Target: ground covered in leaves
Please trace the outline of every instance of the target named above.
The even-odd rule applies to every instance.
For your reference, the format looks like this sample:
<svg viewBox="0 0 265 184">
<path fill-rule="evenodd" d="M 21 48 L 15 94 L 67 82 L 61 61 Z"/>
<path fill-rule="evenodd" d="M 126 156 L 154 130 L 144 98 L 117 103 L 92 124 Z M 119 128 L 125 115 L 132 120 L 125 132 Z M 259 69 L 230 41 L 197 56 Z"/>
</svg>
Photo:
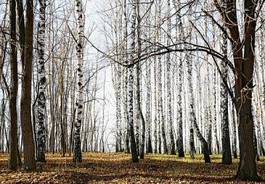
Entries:
<svg viewBox="0 0 265 184">
<path fill-rule="evenodd" d="M 119 153 L 85 153 L 83 156 L 83 163 L 76 165 L 72 163 L 72 157 L 62 157 L 58 154 L 47 154 L 47 163 L 43 164 L 38 163 L 38 167 L 37 172 L 26 172 L 22 170 L 16 172 L 12 172 L 7 169 L 7 155 L 0 154 L 0 183 L 62 183 L 67 184 L 74 183 L 78 184 L 87 183 L 245 183 L 234 180 L 233 177 L 235 174 L 238 160 L 234 160 L 233 165 L 220 165 L 221 157 L 217 155 L 212 157 L 212 164 L 204 164 L 203 160 L 201 155 L 197 155 L 195 160 L 191 160 L 188 156 L 183 159 L 178 159 L 177 156 L 167 155 L 146 155 L 145 159 L 140 161 L 139 163 L 132 163 L 130 160 L 130 155 Z M 258 162 L 258 170 L 263 179 L 265 178 L 265 161 Z M 259 183 L 265 183 L 264 181 Z"/>
</svg>

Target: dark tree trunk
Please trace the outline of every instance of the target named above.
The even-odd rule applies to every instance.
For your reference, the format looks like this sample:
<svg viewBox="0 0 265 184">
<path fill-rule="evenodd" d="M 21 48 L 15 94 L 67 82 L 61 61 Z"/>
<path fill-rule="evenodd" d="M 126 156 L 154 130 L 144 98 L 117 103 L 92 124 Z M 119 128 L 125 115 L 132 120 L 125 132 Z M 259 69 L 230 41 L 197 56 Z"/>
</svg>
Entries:
<svg viewBox="0 0 265 184">
<path fill-rule="evenodd" d="M 195 159 L 195 155 L 193 154 L 195 154 L 195 150 L 194 137 L 194 132 L 193 128 L 190 128 L 190 155 L 192 159 Z"/>
<path fill-rule="evenodd" d="M 145 147 L 145 128 L 146 130 L 145 125 L 145 121 L 141 108 L 140 111 L 142 125 L 142 140 L 140 150 L 140 159 L 144 159 Z"/>
<path fill-rule="evenodd" d="M 253 76 L 255 56 L 254 57 L 255 49 L 255 33 L 257 17 L 256 16 L 260 12 L 257 12 L 257 3 L 251 0 L 244 0 L 244 30 L 243 41 L 241 41 L 238 21 L 237 18 L 237 9 L 236 0 L 229 0 L 223 2 L 228 4 L 223 6 L 216 1 L 215 0 L 215 4 L 219 10 L 224 19 L 226 28 L 228 28 L 232 42 L 233 57 L 236 71 L 235 74 L 235 92 L 236 108 L 238 116 L 239 124 L 238 133 L 239 131 L 239 138 L 240 160 L 237 172 L 237 178 L 241 180 L 260 180 L 257 174 L 256 159 L 256 152 L 254 146 L 254 124 L 252 112 L 252 100 L 253 80 Z M 227 11 L 223 8 L 227 6 Z"/>
<path fill-rule="evenodd" d="M 10 129 L 10 139 L 9 144 L 10 148 L 9 157 L 9 169 L 14 170 L 16 170 L 18 165 L 17 161 L 18 155 L 18 149 L 17 128 L 17 97 L 18 85 L 17 64 L 17 58 L 16 37 L 16 4 L 15 0 L 10 0 L 9 7 L 10 5 L 10 39 L 11 37 L 10 44 L 11 50 L 10 61 L 11 75 L 10 80 L 11 78 L 10 98 L 9 102 L 10 116 L 10 120 L 11 124 Z"/>
<path fill-rule="evenodd" d="M 23 78 L 22 84 L 21 107 L 21 121 L 22 133 L 24 153 L 24 168 L 27 170 L 35 170 L 36 168 L 35 153 L 35 148 L 34 143 L 32 126 L 31 111 L 31 92 L 32 70 L 33 48 L 33 22 L 34 18 L 33 9 L 33 0 L 27 0 L 26 3 L 27 8 L 26 11 L 26 28 L 27 32 L 25 32 L 25 40 L 24 55 Z"/>
<path fill-rule="evenodd" d="M 240 117 L 239 132 L 239 137 L 240 157 L 240 161 L 237 173 L 237 177 L 240 179 L 245 180 L 258 180 L 259 178 L 257 174 L 256 163 L 256 151 L 254 147 L 254 132 L 253 117 L 251 113 L 251 99 L 246 99 L 246 103 L 243 103 L 240 112 L 239 119 Z M 248 94 L 249 98 L 251 94 Z"/>
</svg>

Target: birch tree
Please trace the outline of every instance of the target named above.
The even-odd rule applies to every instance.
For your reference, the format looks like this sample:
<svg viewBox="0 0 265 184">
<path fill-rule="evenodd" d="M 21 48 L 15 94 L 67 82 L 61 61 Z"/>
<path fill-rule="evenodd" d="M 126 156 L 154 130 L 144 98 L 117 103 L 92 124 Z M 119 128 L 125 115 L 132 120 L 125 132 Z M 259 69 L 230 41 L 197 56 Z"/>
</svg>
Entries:
<svg viewBox="0 0 265 184">
<path fill-rule="evenodd" d="M 77 115 L 75 124 L 74 129 L 74 162 L 81 162 L 82 160 L 81 147 L 81 134 L 80 134 L 82 122 L 83 122 L 83 109 L 84 105 L 83 98 L 83 69 L 83 65 L 84 45 L 84 27 L 85 19 L 83 9 L 83 5 L 82 0 L 77 0 L 75 1 L 76 5 L 76 9 L 78 24 L 78 35 L 76 49 L 78 61 L 77 74 L 78 78 L 77 87 L 78 92 L 77 96 L 76 107 Z"/>
<path fill-rule="evenodd" d="M 134 90 L 134 81 L 133 68 L 131 65 L 128 70 L 128 120 L 130 132 L 130 141 L 132 160 L 133 162 L 137 162 L 139 161 L 138 157 L 136 144 L 134 130 L 134 107 L 133 109 L 134 101 L 134 96 L 133 98 Z M 132 12 L 130 16 L 131 24 L 130 28 L 129 47 L 130 47 L 129 64 L 132 64 L 136 56 L 136 42 L 135 44 L 136 36 L 136 27 L 137 5 L 137 0 L 131 0 L 130 3 L 130 8 Z"/>
<path fill-rule="evenodd" d="M 182 94 L 183 88 L 183 81 L 184 83 L 183 76 L 183 53 L 180 53 L 180 57 L 178 61 L 177 72 L 178 73 L 177 78 L 177 91 L 178 89 L 177 96 L 177 100 L 176 98 L 177 104 L 177 137 L 177 144 L 178 156 L 180 157 L 184 157 L 183 138 L 183 122 L 182 101 L 183 101 L 182 98 L 183 92 Z M 177 1 L 173 0 L 174 9 L 177 13 L 178 11 L 176 18 L 176 39 L 183 40 L 182 38 L 182 34 L 184 30 L 183 27 L 180 13 L 179 11 L 180 1 L 178 0 Z"/>
<path fill-rule="evenodd" d="M 230 141 L 229 127 L 228 110 L 228 94 L 227 89 L 225 83 L 227 81 L 228 75 L 228 67 L 226 62 L 221 62 L 222 79 L 221 82 L 221 115 L 222 141 L 222 163 L 225 164 L 231 164 L 232 162 L 231 150 Z M 225 57 L 226 59 L 227 57 L 227 37 L 224 33 L 222 36 L 222 51 Z"/>
<path fill-rule="evenodd" d="M 158 118 L 159 125 L 158 129 L 159 129 L 158 133 L 159 137 L 159 144 L 164 144 L 163 145 L 163 152 L 167 154 L 168 152 L 165 126 L 165 119 L 163 109 L 163 104 L 162 85 L 162 59 L 160 54 L 158 57 L 158 72 L 159 74 L 157 79 L 158 81 Z M 157 38 L 159 43 L 160 43 L 162 39 L 161 38 L 161 17 L 162 1 L 160 0 L 158 0 L 158 25 L 157 30 L 158 28 Z M 161 140 L 160 136 L 162 136 L 162 140 Z M 161 148 L 161 146 L 159 145 L 160 150 Z M 158 152 L 161 153 L 161 151 Z M 161 142 L 162 141 L 164 142 Z"/>
<path fill-rule="evenodd" d="M 171 56 L 169 52 L 166 57 L 166 69 L 167 95 L 167 119 L 169 126 L 170 130 L 169 134 L 170 140 L 170 154 L 174 155 L 176 154 L 175 145 L 174 134 L 173 130 L 174 130 L 173 126 L 173 122 L 172 118 L 173 114 L 172 107 L 172 103 L 171 84 L 171 71 L 172 69 L 171 64 L 172 66 L 171 60 Z M 171 0 L 168 0 L 167 3 L 167 18 L 168 16 L 167 25 L 167 45 L 170 45 L 171 35 L 171 19 L 170 15 L 171 5 Z"/>
<path fill-rule="evenodd" d="M 44 56 L 45 52 L 45 36 L 46 22 L 45 18 L 46 0 L 39 0 L 40 12 L 39 16 L 38 31 L 38 42 L 37 40 L 38 46 L 38 90 L 36 115 L 37 123 L 37 131 L 36 135 L 37 143 L 36 149 L 37 153 L 36 157 L 37 161 L 45 162 L 45 143 L 46 145 L 45 137 L 45 133 L 46 127 L 45 129 L 46 112 L 45 114 L 46 106 L 46 97 L 45 90 L 46 86 L 45 67 L 45 60 Z"/>
<path fill-rule="evenodd" d="M 195 100 L 193 91 L 192 76 L 192 58 L 190 55 L 190 53 L 187 53 L 187 74 L 188 87 L 189 103 L 189 115 L 190 119 L 189 120 L 191 124 L 191 125 L 195 131 L 196 134 L 202 145 L 205 163 L 209 163 L 210 162 L 210 158 L 209 153 L 208 144 L 205 139 L 202 135 L 198 125 L 197 123 L 197 119 L 195 113 L 195 106 L 194 104 Z M 191 134 L 193 134 L 193 130 L 191 130 Z M 193 139 L 192 136 L 191 139 Z"/>
</svg>

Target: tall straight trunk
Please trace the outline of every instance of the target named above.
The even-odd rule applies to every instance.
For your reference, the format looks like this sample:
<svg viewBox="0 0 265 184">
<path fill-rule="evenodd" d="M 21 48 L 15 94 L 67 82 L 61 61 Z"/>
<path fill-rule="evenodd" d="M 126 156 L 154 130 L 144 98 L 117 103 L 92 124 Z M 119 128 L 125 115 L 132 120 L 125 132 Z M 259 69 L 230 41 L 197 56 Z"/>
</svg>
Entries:
<svg viewBox="0 0 265 184">
<path fill-rule="evenodd" d="M 177 113 L 178 133 L 177 141 L 178 157 L 184 157 L 183 139 L 183 121 L 182 116 L 183 118 L 182 105 L 182 95 L 183 87 L 182 85 L 184 81 L 183 80 L 183 59 L 184 58 L 180 57 L 178 68 L 178 92 L 177 97 L 178 109 Z"/>
<path fill-rule="evenodd" d="M 165 125 L 165 120 L 163 110 L 163 104 L 162 85 L 162 77 L 161 79 L 162 71 L 162 60 L 161 56 L 158 56 L 158 72 L 159 74 L 157 79 L 158 81 L 158 119 L 159 125 L 161 128 L 159 127 L 159 132 L 162 132 L 158 134 L 159 138 L 159 149 L 161 150 L 161 146 L 162 142 L 160 142 L 163 141 L 163 148 L 164 153 L 168 154 L 167 142 L 166 138 Z M 157 26 L 158 31 L 157 40 L 159 44 L 161 41 L 161 25 L 160 25 L 162 21 L 161 18 L 161 14 L 162 4 L 161 0 L 159 0 L 158 3 L 158 28 Z M 161 140 L 161 136 L 162 136 L 162 140 Z"/>
<path fill-rule="evenodd" d="M 157 77 L 156 73 L 157 67 L 157 61 L 155 56 L 153 68 L 154 72 L 154 77 L 153 75 L 154 81 L 154 108 L 155 106 L 154 110 L 155 114 L 154 121 L 154 153 L 158 153 L 158 120 L 157 116 L 158 117 L 157 100 Z"/>
<path fill-rule="evenodd" d="M 221 105 L 221 115 L 222 143 L 222 163 L 225 164 L 232 164 L 231 148 L 230 143 L 229 125 L 228 112 L 228 93 L 225 83 L 227 81 L 228 77 L 228 66 L 226 62 L 221 62 L 221 70 L 222 74 L 221 87 Z M 227 57 L 227 37 L 224 33 L 223 36 L 222 50 L 226 60 Z"/>
<path fill-rule="evenodd" d="M 157 73 L 157 58 L 158 57 L 154 56 L 153 67 L 153 77 L 154 89 L 153 87 L 154 95 L 154 130 L 153 134 L 154 138 L 154 153 L 158 153 L 158 124 L 159 118 L 158 113 L 158 103 L 157 101 L 158 97 L 158 93 L 157 89 L 158 83 L 157 78 L 158 80 Z M 156 28 L 158 24 L 159 25 L 157 18 L 158 7 L 156 4 L 155 8 L 155 12 L 154 23 L 156 26 Z M 158 39 L 158 37 L 159 29 L 156 29 L 156 33 L 154 37 L 154 41 L 155 43 Z"/>
<path fill-rule="evenodd" d="M 237 111 L 239 120 L 239 129 L 238 127 L 239 135 L 240 159 L 237 175 L 238 178 L 244 180 L 258 180 L 259 178 L 257 174 L 256 161 L 256 152 L 254 146 L 254 124 L 252 112 L 252 99 L 253 77 L 254 65 L 255 55 L 254 57 L 255 49 L 255 32 L 256 22 L 257 18 L 255 17 L 256 13 L 256 8 L 257 4 L 251 0 L 246 0 L 244 3 L 244 9 L 248 11 L 244 11 L 244 42 L 240 42 L 239 29 L 237 21 L 236 1 L 235 0 L 228 6 L 234 9 L 230 11 L 225 12 L 227 19 L 225 19 L 227 27 L 229 28 L 232 39 L 236 41 L 232 43 L 233 49 L 233 56 L 235 67 L 237 70 L 236 74 L 235 89 L 235 99 L 237 99 L 236 106 Z M 247 96 L 249 98 L 244 98 Z"/>
<path fill-rule="evenodd" d="M 5 128 L 6 130 L 5 125 L 6 127 L 5 122 L 5 116 L 6 104 L 5 99 L 3 96 L 1 103 L 1 120 L 0 118 L 1 124 L 1 128 L 0 135 L 1 139 L 0 144 L 0 151 L 3 152 L 5 151 L 5 132 L 6 132 Z M 3 94 L 4 96 L 4 91 Z"/>
<path fill-rule="evenodd" d="M 178 76 L 177 77 L 177 90 L 178 90 L 176 99 L 177 103 L 177 137 L 176 144 L 178 153 L 178 157 L 184 157 L 183 138 L 183 121 L 182 100 L 183 82 L 184 82 L 183 73 L 183 55 L 184 54 L 180 53 L 180 57 L 177 63 L 178 64 L 177 69 Z M 179 10 L 178 12 L 180 5 L 180 1 L 178 0 L 173 0 L 174 9 L 177 13 L 178 11 L 176 18 L 176 32 L 175 30 L 176 38 L 176 42 L 182 40 L 183 27 L 181 17 Z"/>
<path fill-rule="evenodd" d="M 24 168 L 27 170 L 35 170 L 36 168 L 35 153 L 35 148 L 34 143 L 32 126 L 31 111 L 31 98 L 32 94 L 31 93 L 32 71 L 33 49 L 33 23 L 34 17 L 33 8 L 34 8 L 33 4 L 33 0 L 27 0 L 26 3 L 26 25 L 25 30 L 27 30 L 25 33 L 25 41 L 24 54 L 23 77 L 22 83 L 21 106 L 21 122 L 23 142 L 24 154 Z"/>
<path fill-rule="evenodd" d="M 53 59 L 53 52 L 51 52 L 50 54 L 51 62 L 50 60 L 48 67 L 49 65 L 49 72 L 50 74 L 48 79 L 49 81 L 49 87 L 50 105 L 50 109 L 49 107 L 50 113 L 51 127 L 50 131 L 49 142 L 49 151 L 53 153 L 54 155 L 55 149 L 55 125 L 56 121 L 55 112 L 55 96 L 54 98 L 55 91 L 54 93 L 55 86 L 54 88 L 55 83 L 51 81 L 55 81 L 55 63 Z M 51 33 L 51 32 L 49 32 L 48 34 L 50 37 Z M 50 45 L 49 48 L 51 47 Z"/>
<path fill-rule="evenodd" d="M 104 154 L 105 150 L 105 143 L 104 139 L 105 135 L 105 104 L 104 102 L 102 109 L 102 128 L 101 132 L 102 130 L 100 141 L 101 145 L 100 149 Z M 102 97 L 105 103 L 106 100 L 106 73 L 104 74 L 103 91 Z M 119 150 L 122 151 L 122 130 L 121 123 L 119 129 L 119 134 L 120 138 L 119 141 Z M 121 109 L 120 111 L 120 121 L 122 120 Z M 122 103 L 121 99 L 120 98 L 120 103 Z M 121 78 L 121 73 L 120 76 Z M 121 81 L 120 84 L 121 86 Z M 121 104 L 120 105 L 121 107 Z"/>
<path fill-rule="evenodd" d="M 134 91 L 134 83 L 133 68 L 131 65 L 128 70 L 128 119 L 130 134 L 131 153 L 133 162 L 137 162 L 139 161 L 138 156 L 135 138 L 134 129 L 134 119 L 133 121 L 134 113 L 134 109 L 133 107 L 134 103 L 134 99 L 133 95 Z M 136 24 L 136 14 L 137 16 L 136 9 L 137 9 L 136 4 L 137 3 L 136 0 L 133 0 L 131 4 L 131 9 L 132 11 L 130 19 L 131 20 L 130 39 L 129 37 L 130 43 L 130 51 L 131 51 L 129 59 L 130 64 L 132 64 L 135 58 L 135 50 L 136 52 L 135 46 L 136 30 L 135 32 Z"/>
<path fill-rule="evenodd" d="M 173 117 L 172 104 L 171 83 L 172 78 L 171 73 L 172 68 L 171 65 L 172 65 L 171 60 L 171 56 L 169 52 L 166 56 L 166 74 L 167 92 L 167 121 L 169 125 L 170 131 L 169 129 L 170 145 L 170 154 L 174 155 L 176 154 L 176 150 L 175 146 L 173 122 L 172 115 Z M 168 19 L 167 24 L 167 44 L 169 47 L 171 40 L 171 20 L 170 16 L 171 16 L 170 12 L 171 8 L 171 0 L 167 0 L 167 15 Z"/>
<path fill-rule="evenodd" d="M 256 158 L 256 151 L 254 145 L 254 124 L 252 110 L 252 101 L 253 79 L 253 75 L 255 59 L 255 39 L 257 15 L 261 12 L 256 12 L 258 9 L 258 4 L 251 0 L 245 0 L 243 10 L 244 14 L 243 23 L 243 27 L 244 31 L 243 38 L 244 41 L 241 40 L 240 31 L 237 16 L 237 0 L 227 2 L 226 0 L 224 3 L 229 3 L 229 6 L 225 5 L 226 6 L 221 5 L 216 2 L 215 3 L 225 22 L 226 29 L 228 28 L 230 37 L 233 41 L 232 44 L 233 58 L 236 70 L 235 75 L 235 90 L 236 108 L 238 116 L 239 123 L 238 130 L 239 134 L 239 138 L 240 160 L 237 172 L 237 178 L 241 180 L 250 180 L 252 181 L 260 179 L 257 173 Z M 227 6 L 227 10 L 223 8 Z"/>
<path fill-rule="evenodd" d="M 213 95 L 214 99 L 213 106 L 214 111 L 213 118 L 213 132 L 215 140 L 216 148 L 218 155 L 220 152 L 220 147 L 218 138 L 217 129 L 217 116 L 216 107 L 217 101 L 217 97 L 216 93 L 217 94 L 216 90 L 217 84 L 217 70 L 214 70 L 213 76 L 214 86 Z"/>
<path fill-rule="evenodd" d="M 141 159 L 144 159 L 145 145 L 145 133 L 146 127 L 141 106 L 141 65 L 138 63 L 136 66 L 136 89 L 137 87 L 136 93 L 137 101 L 136 99 L 137 109 L 137 117 L 139 125 L 141 121 L 141 126 L 142 130 L 141 135 L 141 146 L 139 143 L 139 155 Z M 137 36 L 136 35 L 137 45 L 137 58 L 140 59 L 141 54 L 142 50 L 141 31 L 141 22 L 140 9 L 140 5 L 141 1 L 140 0 L 136 0 L 136 4 L 137 18 L 136 16 L 137 24 L 136 30 Z M 139 134 L 140 136 L 140 131 Z"/>
<path fill-rule="evenodd" d="M 77 74 L 78 79 L 77 86 L 78 91 L 76 103 L 77 114 L 76 121 L 74 125 L 74 156 L 73 161 L 76 162 L 81 162 L 82 160 L 81 147 L 81 127 L 83 120 L 83 108 L 84 110 L 83 93 L 84 88 L 83 85 L 83 65 L 84 45 L 84 25 L 85 21 L 84 17 L 82 0 L 77 0 L 75 1 L 76 5 L 76 9 L 78 24 L 78 34 L 76 50 L 77 54 L 78 61 Z"/>
<path fill-rule="evenodd" d="M 121 89 L 122 91 L 121 84 L 121 68 L 120 64 L 117 64 L 116 67 L 114 66 L 115 79 L 114 83 L 115 87 L 116 108 L 116 152 L 122 151 L 121 150 L 121 141 L 122 137 L 121 132 L 121 108 Z M 119 25 L 122 24 L 122 17 L 119 16 L 119 13 L 116 9 L 115 13 L 114 26 L 115 41 L 116 47 L 115 45 L 116 59 L 117 61 L 121 61 L 120 54 L 121 56 L 119 45 L 120 45 L 120 41 L 119 36 L 121 34 L 120 31 L 121 29 Z M 115 7 L 118 7 L 117 1 L 115 1 Z"/>
<path fill-rule="evenodd" d="M 45 123 L 46 115 L 45 111 L 46 107 L 46 98 L 45 89 L 46 85 L 45 68 L 45 60 L 44 56 L 45 50 L 45 27 L 46 29 L 45 20 L 45 16 L 46 0 L 39 0 L 40 6 L 40 13 L 39 17 L 40 19 L 38 25 L 38 78 L 38 93 L 39 91 L 37 98 L 37 112 L 36 116 L 37 124 L 36 142 L 37 144 L 36 148 L 37 153 L 36 157 L 37 161 L 44 162 L 45 162 L 45 146 L 46 142 L 45 137 Z"/>
<path fill-rule="evenodd" d="M 66 95 L 64 91 L 64 62 L 63 62 L 61 67 L 60 86 L 60 114 L 59 112 L 60 116 L 59 120 L 60 122 L 60 126 L 61 134 L 60 139 L 61 145 L 62 157 L 64 157 L 66 152 L 66 139 L 65 141 L 66 135 L 64 117 L 64 106 L 66 106 L 64 102 L 64 95 Z"/>
<path fill-rule="evenodd" d="M 10 150 L 9 155 L 9 169 L 14 170 L 16 170 L 18 165 L 17 159 L 18 155 L 18 148 L 17 127 L 17 103 L 18 83 L 17 62 L 17 58 L 16 37 L 16 4 L 15 0 L 10 0 L 9 4 L 10 18 L 10 46 L 11 50 L 10 57 L 10 68 L 11 78 L 10 76 L 11 81 L 10 96 L 9 102 L 10 122 L 11 123 L 10 127 L 9 150 Z"/>
<path fill-rule="evenodd" d="M 135 73 L 134 81 L 135 85 L 134 96 L 134 106 L 135 126 L 135 133 L 136 147 L 138 155 L 139 155 L 140 143 L 140 125 L 141 121 L 140 114 L 140 107 L 141 103 L 140 94 L 140 79 L 141 81 L 140 72 L 141 68 L 139 63 L 137 63 L 134 69 L 135 69 L 134 73 Z"/>
<path fill-rule="evenodd" d="M 206 108 L 207 118 L 207 124 L 206 137 L 208 145 L 209 153 L 211 156 L 212 152 L 212 115 L 211 106 L 212 102 L 210 101 L 213 99 L 209 98 L 207 98 L 207 104 Z M 211 75 L 210 71 L 210 67 L 208 63 L 207 64 L 207 82 L 208 80 L 207 93 L 205 93 L 209 96 L 207 97 L 210 97 L 211 93 L 210 86 L 211 82 L 210 75 Z M 205 61 L 208 61 L 208 57 L 207 55 L 207 60 Z"/>
<path fill-rule="evenodd" d="M 116 152 L 120 152 L 121 150 L 121 142 L 122 138 L 121 131 L 121 67 L 119 65 L 115 68 L 117 68 L 116 75 L 116 92 Z"/>
<path fill-rule="evenodd" d="M 147 131 L 146 136 L 147 134 L 146 147 L 146 153 L 151 153 L 153 152 L 152 139 L 152 94 L 151 75 L 151 59 L 147 59 L 146 63 L 145 61 L 146 74 L 145 72 L 146 82 L 146 114 L 145 112 L 146 120 L 146 125 Z M 152 38 L 151 26 L 149 26 L 145 29 L 147 33 L 145 39 L 147 39 L 151 40 Z M 147 15 L 146 20 L 147 21 L 151 21 L 151 13 L 150 11 Z"/>
<path fill-rule="evenodd" d="M 130 152 L 130 148 L 129 141 L 130 143 L 129 128 L 128 109 L 128 94 L 127 96 L 128 88 L 128 69 L 126 66 L 124 69 L 124 114 L 125 130 L 126 128 L 125 135 L 125 150 L 128 154 Z M 128 45 L 128 39 L 127 41 L 128 35 L 128 27 L 127 8 L 127 0 L 123 0 L 123 17 L 124 21 L 123 34 L 124 43 L 123 47 L 124 59 L 125 64 L 128 64 L 128 51 L 127 53 Z"/>
<path fill-rule="evenodd" d="M 74 85 L 72 86 L 71 99 L 71 113 L 72 115 L 70 123 L 71 123 L 70 128 L 69 146 L 69 155 L 70 157 L 73 150 L 73 133 L 74 125 L 76 114 L 75 101 L 76 101 L 75 97 L 75 93 L 76 85 Z M 75 82 L 76 80 L 76 76 L 74 76 L 74 84 L 77 82 Z"/>
<path fill-rule="evenodd" d="M 218 96 L 217 95 L 217 86 L 219 85 L 217 75 L 217 71 L 216 67 L 213 67 L 213 90 L 212 94 L 213 98 L 213 105 L 212 110 L 213 108 L 212 120 L 213 136 L 215 140 L 216 149 L 215 153 L 217 152 L 219 155 L 220 145 L 219 147 L 219 142 L 217 132 L 217 108 L 216 110 Z M 213 21 L 212 20 L 213 32 L 213 47 L 216 47 L 216 27 Z"/>
<path fill-rule="evenodd" d="M 147 145 L 146 152 L 148 153 L 152 153 L 153 151 L 152 143 L 151 132 L 152 121 L 151 106 L 151 88 L 151 68 L 150 63 L 146 62 L 146 78 L 147 82 L 146 87 L 147 85 L 146 96 L 146 114 L 147 132 Z"/>
<path fill-rule="evenodd" d="M 210 64 L 208 63 L 209 59 L 209 57 L 208 52 L 205 57 L 206 65 L 207 65 L 206 68 L 207 71 L 206 72 L 207 75 L 206 80 L 208 85 L 206 86 L 206 90 L 205 94 L 206 94 L 205 102 L 206 100 L 205 105 L 206 125 L 207 129 L 205 130 L 206 132 L 206 139 L 208 144 L 209 154 L 212 154 L 212 118 L 211 106 L 212 102 L 211 103 L 211 98 L 209 98 L 211 93 L 211 89 L 210 72 Z M 205 27 L 205 32 L 206 38 L 208 41 L 208 31 L 209 33 L 208 24 L 208 18 L 209 17 L 205 16 L 205 21 L 204 19 Z M 206 3 L 206 2 L 207 1 L 203 2 Z"/>
</svg>

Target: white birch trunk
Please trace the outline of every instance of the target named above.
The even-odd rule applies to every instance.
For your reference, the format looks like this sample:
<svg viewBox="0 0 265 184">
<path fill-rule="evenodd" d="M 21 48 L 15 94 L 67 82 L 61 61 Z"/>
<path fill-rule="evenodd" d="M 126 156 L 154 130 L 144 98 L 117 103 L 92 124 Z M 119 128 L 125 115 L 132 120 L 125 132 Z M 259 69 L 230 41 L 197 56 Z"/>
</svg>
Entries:
<svg viewBox="0 0 265 184">
<path fill-rule="evenodd" d="M 84 105 L 83 98 L 83 69 L 83 65 L 84 45 L 84 27 L 85 19 L 83 11 L 83 7 L 82 0 L 75 0 L 76 6 L 76 11 L 78 23 L 78 33 L 76 49 L 77 56 L 78 60 L 77 69 L 77 79 L 78 77 L 77 88 L 78 92 L 77 93 L 76 109 L 77 114 L 76 121 L 74 127 L 74 162 L 81 162 L 82 160 L 81 147 L 81 132 L 80 134 L 83 118 L 83 109 Z"/>
<path fill-rule="evenodd" d="M 45 60 L 44 56 L 45 50 L 45 32 L 46 26 L 45 22 L 46 22 L 45 18 L 46 12 L 45 13 L 46 5 L 46 0 L 39 0 L 40 5 L 40 10 L 38 28 L 38 42 L 37 40 L 38 48 L 38 95 L 37 100 L 36 119 L 37 124 L 36 139 L 36 144 L 37 142 L 36 149 L 36 153 L 37 151 L 36 157 L 37 161 L 44 162 L 45 162 L 45 147 L 46 143 L 45 134 L 46 129 L 45 125 L 46 115 L 45 109 L 46 111 L 46 91 L 45 93 L 46 87 L 45 65 Z"/>
</svg>

